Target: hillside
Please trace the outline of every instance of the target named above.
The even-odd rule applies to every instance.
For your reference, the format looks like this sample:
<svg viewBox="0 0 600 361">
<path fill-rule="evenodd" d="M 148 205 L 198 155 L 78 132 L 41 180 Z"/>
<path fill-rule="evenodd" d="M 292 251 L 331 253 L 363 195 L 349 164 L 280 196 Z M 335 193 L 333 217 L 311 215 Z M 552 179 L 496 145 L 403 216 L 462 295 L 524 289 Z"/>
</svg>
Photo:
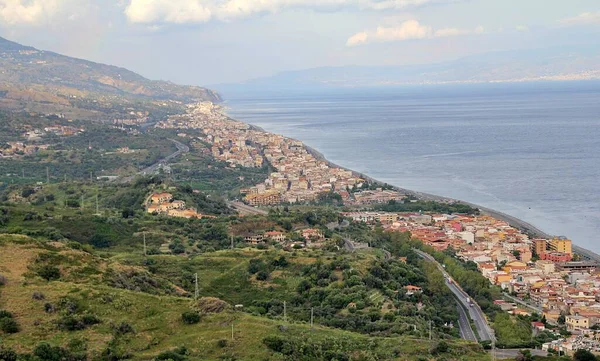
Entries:
<svg viewBox="0 0 600 361">
<path fill-rule="evenodd" d="M 173 107 L 181 103 L 204 101 L 221 101 L 219 95 L 209 89 L 193 86 L 183 86 L 164 81 L 155 81 L 147 79 L 127 69 L 92 62 L 24 46 L 0 37 L 0 107 L 19 111 L 26 110 L 42 113 L 65 113 L 81 119 L 105 120 L 114 117 L 124 117 L 139 112 L 144 116 L 152 114 L 154 109 Z"/>
</svg>

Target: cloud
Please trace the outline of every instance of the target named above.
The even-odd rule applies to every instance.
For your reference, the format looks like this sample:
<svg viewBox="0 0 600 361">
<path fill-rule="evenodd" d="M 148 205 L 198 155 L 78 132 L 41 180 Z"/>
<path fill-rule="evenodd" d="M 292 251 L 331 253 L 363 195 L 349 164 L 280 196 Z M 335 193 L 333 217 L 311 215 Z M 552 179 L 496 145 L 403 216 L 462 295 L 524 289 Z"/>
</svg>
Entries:
<svg viewBox="0 0 600 361">
<path fill-rule="evenodd" d="M 130 22 L 150 24 L 157 23 L 173 23 L 177 24 L 190 23 L 200 23 L 215 19 L 223 21 L 231 21 L 261 14 L 272 14 L 288 9 L 300 8 L 318 11 L 331 11 L 345 9 L 378 11 L 393 10 L 430 5 L 459 2 L 464 0 L 127 0 L 125 14 Z"/>
<path fill-rule="evenodd" d="M 387 42 L 411 40 L 418 40 L 474 34 L 480 34 L 484 33 L 483 27 L 479 26 L 473 30 L 454 28 L 446 28 L 434 29 L 430 26 L 422 25 L 416 20 L 408 20 L 395 27 L 387 27 L 379 26 L 373 31 L 365 31 L 357 33 L 348 38 L 346 45 L 350 47 L 375 42 Z"/>
<path fill-rule="evenodd" d="M 173 23 L 177 24 L 194 23 L 199 23 L 209 21 L 212 15 L 211 10 L 203 5 L 201 0 L 132 0 L 125 9 L 125 14 L 130 22 L 135 23 L 149 24 L 160 23 Z"/>
<path fill-rule="evenodd" d="M 55 0 L 0 0 L 0 24 L 5 25 L 17 25 L 21 24 L 36 25 L 40 25 L 47 22 L 60 8 L 67 1 Z"/>
<path fill-rule="evenodd" d="M 359 32 L 350 37 L 347 41 L 347 46 L 354 46 L 362 44 L 367 42 L 368 38 L 368 34 L 365 32 Z"/>
<path fill-rule="evenodd" d="M 600 25 L 600 12 L 585 12 L 576 16 L 562 19 L 559 22 L 564 25 Z"/>
</svg>

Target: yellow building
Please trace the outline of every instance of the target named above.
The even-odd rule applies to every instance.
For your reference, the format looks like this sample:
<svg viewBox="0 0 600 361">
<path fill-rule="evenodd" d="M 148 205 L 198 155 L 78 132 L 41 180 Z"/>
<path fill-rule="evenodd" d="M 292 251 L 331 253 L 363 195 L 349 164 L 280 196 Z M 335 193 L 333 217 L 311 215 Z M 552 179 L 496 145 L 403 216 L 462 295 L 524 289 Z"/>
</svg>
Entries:
<svg viewBox="0 0 600 361">
<path fill-rule="evenodd" d="M 558 237 L 549 241 L 549 248 L 554 251 L 565 253 L 571 255 L 572 255 L 572 241 L 563 237 Z"/>
<path fill-rule="evenodd" d="M 549 242 L 545 239 L 534 239 L 532 243 L 532 249 L 537 255 L 541 255 L 539 254 L 546 252 L 547 248 L 547 243 Z"/>
<path fill-rule="evenodd" d="M 567 325 L 567 329 L 569 330 L 580 329 L 587 329 L 590 327 L 590 323 L 588 318 L 583 316 L 575 315 L 576 316 L 571 315 L 567 315 L 565 319 L 565 324 Z"/>
</svg>

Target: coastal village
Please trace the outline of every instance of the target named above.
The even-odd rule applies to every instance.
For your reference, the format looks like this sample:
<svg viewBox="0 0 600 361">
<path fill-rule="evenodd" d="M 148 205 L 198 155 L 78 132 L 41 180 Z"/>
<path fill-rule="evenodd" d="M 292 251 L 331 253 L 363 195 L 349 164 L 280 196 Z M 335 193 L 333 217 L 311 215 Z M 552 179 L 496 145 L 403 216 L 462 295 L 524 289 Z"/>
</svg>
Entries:
<svg viewBox="0 0 600 361">
<path fill-rule="evenodd" d="M 581 347 L 594 352 L 600 352 L 600 307 L 600 275 L 597 271 L 598 263 L 581 260 L 573 252 L 572 241 L 566 238 L 534 239 L 503 221 L 484 215 L 460 215 L 355 211 L 341 214 L 354 221 L 380 225 L 388 232 L 410 232 L 414 238 L 439 251 L 453 250 L 458 258 L 466 262 L 473 262 L 482 275 L 505 292 L 506 299 L 494 301 L 503 310 L 515 315 L 528 315 L 534 312 L 542 315 L 550 325 L 563 325 L 572 336 L 543 344 L 543 349 L 570 354 Z M 361 189 L 366 182 L 361 175 L 330 164 L 316 155 L 300 141 L 267 132 L 227 117 L 219 106 L 209 103 L 201 103 L 189 107 L 188 114 L 175 116 L 156 124 L 160 128 L 178 129 L 182 132 L 195 129 L 197 133 L 183 135 L 196 138 L 210 147 L 210 151 L 215 158 L 229 163 L 230 167 L 262 167 L 268 164 L 274 169 L 265 181 L 242 191 L 245 203 L 251 206 L 270 206 L 317 201 L 320 195 L 332 193 L 337 194 L 346 206 L 365 206 L 393 201 L 403 202 L 407 196 L 397 191 L 379 188 L 365 190 Z M 252 245 L 273 242 L 297 248 L 321 246 L 325 240 L 323 233 L 315 229 L 302 230 L 301 241 L 293 241 L 284 232 L 274 231 L 244 236 L 245 241 Z M 174 215 L 184 211 L 185 206 L 171 200 L 154 200 L 155 194 L 147 211 Z M 547 326 L 536 321 L 532 326 L 534 332 L 544 331 Z"/>
<path fill-rule="evenodd" d="M 550 239 L 532 239 L 527 235 L 503 221 L 484 215 L 475 216 L 436 214 L 369 212 L 348 212 L 342 214 L 355 221 L 382 225 L 385 230 L 395 232 L 411 232 L 412 236 L 438 251 L 453 250 L 459 259 L 476 264 L 479 271 L 492 283 L 504 291 L 507 299 L 494 301 L 501 309 L 515 315 L 529 315 L 535 312 L 542 315 L 550 325 L 564 325 L 573 336 L 544 344 L 543 349 L 570 354 L 581 347 L 596 352 L 600 351 L 600 276 L 596 262 L 582 260 L 573 252 L 572 241 L 564 237 L 557 237 Z M 545 330 L 544 323 L 535 322 L 531 325 L 535 333 Z"/>
<path fill-rule="evenodd" d="M 187 114 L 172 117 L 156 125 L 160 128 L 168 128 L 198 130 L 199 134 L 194 135 L 200 140 L 210 145 L 212 154 L 215 158 L 229 163 L 231 167 L 263 167 L 268 162 L 274 170 L 264 182 L 242 191 L 245 195 L 244 201 L 252 206 L 266 206 L 287 203 L 291 204 L 315 201 L 320 195 L 332 192 L 339 195 L 345 204 L 362 204 L 385 203 L 391 200 L 401 200 L 406 196 L 396 191 L 382 189 L 365 192 L 357 192 L 366 182 L 361 176 L 342 168 L 333 166 L 324 160 L 317 157 L 300 141 L 267 132 L 238 121 L 233 120 L 223 114 L 222 109 L 214 104 L 205 102 L 190 107 Z"/>
</svg>

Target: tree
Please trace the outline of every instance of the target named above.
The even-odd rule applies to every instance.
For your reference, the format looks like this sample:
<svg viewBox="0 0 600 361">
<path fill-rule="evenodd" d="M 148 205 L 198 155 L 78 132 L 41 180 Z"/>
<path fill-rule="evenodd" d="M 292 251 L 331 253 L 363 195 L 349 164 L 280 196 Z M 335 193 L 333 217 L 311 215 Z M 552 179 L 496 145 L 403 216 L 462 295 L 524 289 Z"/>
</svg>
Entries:
<svg viewBox="0 0 600 361">
<path fill-rule="evenodd" d="M 575 352 L 574 357 L 573 357 L 575 361 L 596 361 L 597 357 L 589 351 L 584 349 L 580 349 Z"/>
<path fill-rule="evenodd" d="M 60 275 L 60 271 L 56 266 L 46 265 L 40 268 L 37 272 L 39 276 L 48 281 L 56 280 L 60 278 L 61 274 Z"/>
<path fill-rule="evenodd" d="M 520 350 L 515 359 L 517 361 L 532 361 L 533 359 L 533 357 L 531 351 L 527 349 L 522 349 L 524 350 Z"/>
<path fill-rule="evenodd" d="M 196 312 L 192 311 L 187 311 L 182 314 L 182 321 L 187 324 L 195 324 L 199 322 L 200 322 L 201 318 L 200 314 Z"/>
</svg>

